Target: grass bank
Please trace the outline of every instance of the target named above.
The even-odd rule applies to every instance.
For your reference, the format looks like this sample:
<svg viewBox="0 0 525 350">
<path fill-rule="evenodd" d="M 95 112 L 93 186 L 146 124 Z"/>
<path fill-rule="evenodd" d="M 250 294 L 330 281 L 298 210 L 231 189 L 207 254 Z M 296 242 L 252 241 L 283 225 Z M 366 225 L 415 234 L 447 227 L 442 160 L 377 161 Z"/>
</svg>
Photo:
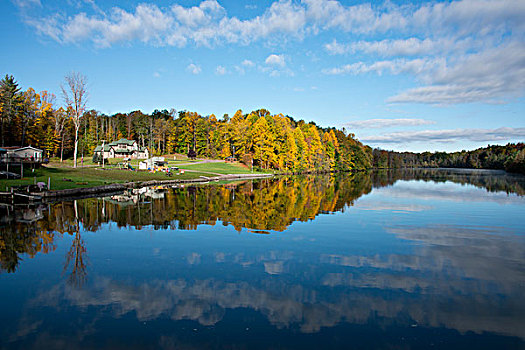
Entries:
<svg viewBox="0 0 525 350">
<path fill-rule="evenodd" d="M 182 165 L 177 165 L 182 169 L 194 171 L 207 172 L 219 174 L 243 174 L 252 173 L 248 168 L 243 165 L 236 163 L 211 162 L 209 163 L 201 163 Z M 273 173 L 270 171 L 262 171 L 254 169 L 254 173 Z"/>
<path fill-rule="evenodd" d="M 237 174 L 250 173 L 250 171 L 240 165 L 215 162 L 211 163 L 192 164 L 180 166 L 175 162 L 170 161 L 169 166 L 178 166 L 182 169 L 187 170 L 184 174 L 176 175 L 169 177 L 163 172 L 152 173 L 145 171 L 135 171 L 123 170 L 110 166 L 103 169 L 99 167 L 91 166 L 79 167 L 75 169 L 71 167 L 72 163 L 60 165 L 53 163 L 47 165 L 33 171 L 26 169 L 22 179 L 12 180 L 0 179 L 0 191 L 5 191 L 14 186 L 34 184 L 36 182 L 43 182 L 47 184 L 50 177 L 51 189 L 56 190 L 99 186 L 116 183 L 156 180 L 186 180 L 197 179 L 202 176 L 211 177 L 217 174 Z"/>
</svg>

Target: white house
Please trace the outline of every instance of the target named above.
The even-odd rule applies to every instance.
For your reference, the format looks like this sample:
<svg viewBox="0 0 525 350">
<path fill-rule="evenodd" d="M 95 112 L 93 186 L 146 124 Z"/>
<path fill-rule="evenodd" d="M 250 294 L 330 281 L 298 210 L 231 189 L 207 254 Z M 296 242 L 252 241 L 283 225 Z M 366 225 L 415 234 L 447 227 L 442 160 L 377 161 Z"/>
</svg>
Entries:
<svg viewBox="0 0 525 350">
<path fill-rule="evenodd" d="M 43 150 L 30 146 L 21 147 L 19 146 L 10 146 L 8 147 L 2 147 L 5 152 L 0 152 L 2 158 L 0 159 L 4 162 L 18 163 L 19 162 L 35 162 L 39 163 L 42 162 L 42 158 Z"/>
<path fill-rule="evenodd" d="M 97 146 L 94 151 L 95 154 L 101 154 L 103 151 L 103 156 L 105 159 L 110 158 L 126 158 L 141 159 L 145 159 L 149 158 L 149 150 L 145 147 L 139 147 L 136 141 L 124 139 L 120 139 L 120 140 L 112 142 L 104 146 L 104 150 L 102 150 L 102 146 Z"/>
</svg>

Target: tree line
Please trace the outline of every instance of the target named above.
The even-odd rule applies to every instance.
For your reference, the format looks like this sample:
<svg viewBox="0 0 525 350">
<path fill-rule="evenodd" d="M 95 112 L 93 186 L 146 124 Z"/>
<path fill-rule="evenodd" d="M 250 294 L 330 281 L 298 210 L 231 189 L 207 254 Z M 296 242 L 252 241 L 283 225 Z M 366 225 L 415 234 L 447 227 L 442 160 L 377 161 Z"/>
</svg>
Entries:
<svg viewBox="0 0 525 350">
<path fill-rule="evenodd" d="M 101 144 L 103 140 L 107 143 L 124 138 L 136 140 L 141 147 L 148 147 L 151 154 L 186 154 L 191 157 L 225 158 L 233 157 L 246 165 L 289 172 L 317 172 L 357 170 L 375 168 L 450 167 L 500 169 L 525 174 L 525 147 L 523 143 L 484 147 L 473 151 L 421 153 L 385 151 L 364 145 L 350 132 L 333 128 L 325 128 L 281 114 L 271 114 L 267 109 L 258 109 L 248 113 L 238 110 L 231 116 L 226 114 L 219 118 L 213 114 L 204 116 L 192 111 L 170 109 L 156 110 L 149 114 L 137 111 L 107 115 L 86 107 L 86 78 L 78 73 L 72 73 L 65 77 L 62 87 L 63 106 L 58 102 L 55 95 L 47 91 L 36 92 L 32 87 L 23 92 L 13 76 L 7 75 L 0 81 L 0 146 L 21 146 L 30 145 L 44 150 L 44 157 L 76 158 L 77 153 L 85 157 L 91 157 L 96 146 Z"/>
<path fill-rule="evenodd" d="M 449 153 L 445 152 L 426 152 L 420 153 L 387 151 L 376 149 L 372 150 L 372 164 L 377 168 L 406 168 L 429 167 L 452 168 L 487 169 L 505 170 L 511 172 L 525 174 L 525 143 L 509 143 L 506 145 L 490 145 L 470 151 L 463 150 Z"/>
<path fill-rule="evenodd" d="M 194 111 L 156 110 L 150 114 L 137 111 L 118 113 L 109 116 L 92 109 L 86 109 L 84 94 L 79 102 L 76 97 L 78 85 L 73 85 L 72 78 L 79 78 L 83 83 L 82 76 L 66 76 L 66 87 L 62 89 L 65 105 L 60 106 L 55 95 L 46 91 L 36 92 L 31 88 L 22 92 L 13 76 L 6 75 L 0 82 L 1 146 L 30 145 L 43 149 L 45 157 L 76 157 L 77 151 L 85 157 L 91 156 L 96 146 L 101 144 L 103 140 L 107 143 L 124 138 L 136 140 L 140 146 L 149 148 L 151 153 L 156 155 L 180 153 L 198 157 L 221 158 L 233 157 L 249 166 L 293 172 L 345 171 L 370 168 L 372 149 L 364 145 L 356 139 L 354 134 L 332 128 L 321 128 L 313 122 L 297 121 L 292 117 L 279 114 L 271 114 L 266 108 L 245 113 L 241 110 L 236 111 L 232 117 L 227 114 L 218 119 L 214 114 L 203 116 Z"/>
</svg>

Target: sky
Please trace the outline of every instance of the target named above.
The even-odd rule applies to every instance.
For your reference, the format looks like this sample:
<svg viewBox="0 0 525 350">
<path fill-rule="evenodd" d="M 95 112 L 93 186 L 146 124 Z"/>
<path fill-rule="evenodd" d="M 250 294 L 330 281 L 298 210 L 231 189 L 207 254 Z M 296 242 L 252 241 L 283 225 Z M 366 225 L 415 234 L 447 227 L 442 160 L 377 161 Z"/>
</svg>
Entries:
<svg viewBox="0 0 525 350">
<path fill-rule="evenodd" d="M 109 115 L 137 110 L 149 113 L 156 109 L 194 110 L 202 115 L 231 116 L 240 108 L 246 113 L 261 108 L 326 127 L 344 128 L 366 144 L 384 149 L 402 151 L 452 151 L 525 140 L 525 0 L 395 1 L 298 0 L 294 1 L 240 0 L 171 1 L 91 0 L 5 0 L 0 2 L 0 25 L 3 47 L 0 57 L 0 75 L 12 74 L 23 89 L 45 90 L 55 94 L 57 104 L 63 105 L 60 86 L 68 73 L 79 72 L 88 78 L 88 107 Z"/>
</svg>

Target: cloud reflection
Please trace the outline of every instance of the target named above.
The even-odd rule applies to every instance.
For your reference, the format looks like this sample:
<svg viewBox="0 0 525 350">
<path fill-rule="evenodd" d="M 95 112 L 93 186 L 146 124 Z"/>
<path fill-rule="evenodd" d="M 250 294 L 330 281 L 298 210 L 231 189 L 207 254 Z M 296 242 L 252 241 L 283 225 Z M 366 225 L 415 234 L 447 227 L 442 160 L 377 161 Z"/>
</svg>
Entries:
<svg viewBox="0 0 525 350">
<path fill-rule="evenodd" d="M 522 297 L 522 283 L 525 279 L 525 244 L 523 236 L 513 235 L 499 227 L 443 225 L 414 226 L 398 225 L 389 227 L 387 231 L 402 239 L 420 243 L 407 253 L 355 255 L 320 254 L 318 259 L 277 250 L 257 255 L 243 253 L 231 254 L 216 252 L 212 254 L 215 259 L 202 259 L 202 271 L 210 268 L 203 263 L 239 264 L 247 268 L 244 278 L 227 281 L 218 278 L 155 280 L 134 284 L 99 276 L 94 278 L 94 282 L 81 290 L 62 283 L 43 292 L 32 302 L 32 306 L 51 307 L 60 312 L 65 306 L 88 310 L 98 310 L 93 317 L 120 318 L 133 313 L 139 322 L 144 322 L 167 317 L 172 320 L 193 320 L 204 326 L 215 325 L 223 320 L 229 309 L 250 309 L 260 313 L 278 329 L 298 329 L 304 333 L 312 333 L 345 322 L 356 324 L 373 324 L 380 318 L 384 322 L 394 324 L 415 322 L 421 326 L 454 329 L 460 332 L 491 332 L 525 338 L 525 301 Z M 292 273 L 296 279 L 290 281 L 284 277 L 283 272 Z M 28 319 L 27 324 L 34 328 L 36 324 Z M 257 267 L 264 266 L 264 273 Z"/>
</svg>

